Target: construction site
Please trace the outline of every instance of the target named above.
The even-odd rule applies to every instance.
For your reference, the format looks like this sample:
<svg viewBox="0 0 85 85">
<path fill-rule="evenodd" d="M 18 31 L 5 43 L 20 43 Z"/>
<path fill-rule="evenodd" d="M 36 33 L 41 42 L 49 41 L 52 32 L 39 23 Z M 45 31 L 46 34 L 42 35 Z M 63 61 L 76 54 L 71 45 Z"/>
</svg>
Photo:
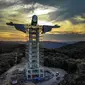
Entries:
<svg viewBox="0 0 85 85">
<path fill-rule="evenodd" d="M 25 60 L 27 60 L 23 62 L 18 65 L 15 66 L 8 70 L 4 75 L 5 75 L 5 79 L 3 80 L 3 76 L 2 78 L 3 82 L 2 83 L 1 85 L 3 85 L 4 82 L 4 85 L 36 85 L 34 84 L 39 85 L 52 85 L 52 83 L 59 83 L 59 80 L 60 82 L 63 78 L 60 79 L 60 77 L 57 78 L 59 79 L 55 79 L 58 77 L 56 76 L 62 76 L 61 75 L 62 72 L 63 77 L 65 74 L 66 73 L 61 70 L 59 70 L 59 72 L 55 69 L 56 70 L 53 70 L 47 67 L 43 67 L 45 66 L 41 65 L 40 60 L 41 56 L 40 55 L 40 35 L 45 33 L 46 32 L 50 31 L 53 27 L 58 27 L 56 28 L 60 27 L 56 25 L 54 26 L 41 26 L 37 24 L 38 20 L 38 18 L 35 14 L 34 16 L 33 14 L 32 19 L 31 25 L 27 25 L 23 26 L 26 27 L 22 29 L 21 27 L 19 28 L 17 29 L 19 30 L 24 32 L 29 36 L 28 39 L 30 39 L 26 42 L 25 55 Z M 16 30 L 17 28 L 17 26 L 20 27 L 17 25 L 21 25 L 19 24 L 15 24 L 11 22 L 6 24 L 8 25 L 15 26 Z M 59 73 L 60 71 L 61 73 Z"/>
</svg>

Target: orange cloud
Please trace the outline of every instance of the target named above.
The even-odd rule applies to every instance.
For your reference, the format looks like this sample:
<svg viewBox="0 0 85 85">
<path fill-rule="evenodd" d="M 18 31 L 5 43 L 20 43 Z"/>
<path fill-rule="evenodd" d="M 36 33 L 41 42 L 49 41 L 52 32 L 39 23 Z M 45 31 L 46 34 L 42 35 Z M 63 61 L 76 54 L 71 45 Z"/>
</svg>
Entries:
<svg viewBox="0 0 85 85">
<path fill-rule="evenodd" d="M 10 32 L 0 32 L 0 40 L 3 41 L 26 41 L 27 38 L 26 37 L 27 35 L 21 32 L 14 32 L 16 33 Z"/>
<path fill-rule="evenodd" d="M 85 34 L 85 30 L 84 27 L 85 29 L 85 24 L 84 23 L 72 24 L 71 21 L 67 20 L 63 21 L 54 23 L 55 25 L 56 23 L 62 27 L 58 28 L 54 28 L 51 30 L 52 31 L 47 34 L 53 34 L 66 33 L 72 33 Z"/>
</svg>

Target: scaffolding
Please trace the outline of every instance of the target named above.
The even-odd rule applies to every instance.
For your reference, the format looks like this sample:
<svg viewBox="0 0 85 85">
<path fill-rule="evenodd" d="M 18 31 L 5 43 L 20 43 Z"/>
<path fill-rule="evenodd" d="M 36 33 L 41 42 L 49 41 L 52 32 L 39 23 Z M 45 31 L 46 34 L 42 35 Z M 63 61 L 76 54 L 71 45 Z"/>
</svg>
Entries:
<svg viewBox="0 0 85 85">
<path fill-rule="evenodd" d="M 27 44 L 26 48 L 27 46 L 26 51 L 26 56 L 28 60 L 28 63 L 26 65 L 26 78 L 29 79 L 33 79 L 37 77 L 42 78 L 44 77 L 44 70 L 40 65 L 40 61 L 39 56 L 40 58 L 39 54 L 40 56 L 39 52 L 40 44 L 40 36 L 39 38 L 40 34 L 40 30 L 41 31 L 40 27 L 35 27 L 37 26 L 33 27 L 29 27 L 28 34 L 29 32 L 29 42 L 28 40 Z"/>
</svg>

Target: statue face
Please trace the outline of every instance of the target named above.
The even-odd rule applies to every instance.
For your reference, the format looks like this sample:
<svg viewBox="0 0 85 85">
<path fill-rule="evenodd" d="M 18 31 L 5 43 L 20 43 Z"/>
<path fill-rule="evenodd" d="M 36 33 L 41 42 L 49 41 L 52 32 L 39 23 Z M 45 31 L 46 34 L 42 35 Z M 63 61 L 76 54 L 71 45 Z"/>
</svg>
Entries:
<svg viewBox="0 0 85 85">
<path fill-rule="evenodd" d="M 37 22 L 38 18 L 35 14 L 32 18 L 33 22 Z"/>
</svg>

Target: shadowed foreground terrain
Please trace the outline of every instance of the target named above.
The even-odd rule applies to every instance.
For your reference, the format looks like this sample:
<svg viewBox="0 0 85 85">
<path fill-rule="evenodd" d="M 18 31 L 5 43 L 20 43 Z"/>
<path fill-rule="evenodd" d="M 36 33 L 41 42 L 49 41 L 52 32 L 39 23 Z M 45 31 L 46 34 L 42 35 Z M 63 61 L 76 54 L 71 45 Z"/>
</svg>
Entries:
<svg viewBox="0 0 85 85">
<path fill-rule="evenodd" d="M 85 85 L 85 59 L 85 42 L 80 42 L 73 44 L 64 46 L 59 48 L 54 49 L 42 48 L 40 47 L 43 51 L 40 52 L 40 55 L 44 55 L 44 66 L 59 68 L 61 68 L 67 71 L 68 73 L 69 74 L 65 76 L 65 80 L 60 83 L 63 83 L 63 85 Z M 21 42 L 0 42 L 0 75 L 16 64 L 20 63 L 23 57 L 25 57 L 25 43 Z M 16 59 L 17 57 L 17 61 Z"/>
</svg>

